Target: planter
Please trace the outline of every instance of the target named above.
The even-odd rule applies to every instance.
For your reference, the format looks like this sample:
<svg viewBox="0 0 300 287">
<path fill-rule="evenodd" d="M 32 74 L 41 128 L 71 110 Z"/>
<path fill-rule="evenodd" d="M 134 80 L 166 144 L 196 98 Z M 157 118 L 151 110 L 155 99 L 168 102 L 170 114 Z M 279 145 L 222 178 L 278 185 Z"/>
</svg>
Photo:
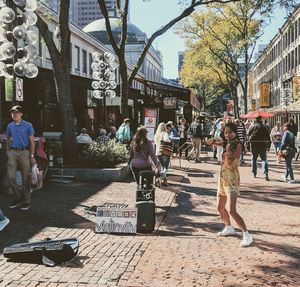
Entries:
<svg viewBox="0 0 300 287">
<path fill-rule="evenodd" d="M 131 175 L 130 169 L 127 164 L 119 164 L 118 166 L 110 168 L 84 168 L 64 167 L 63 171 L 65 175 L 74 176 L 74 180 L 87 181 L 93 181 L 108 182 L 123 181 Z M 59 175 L 62 169 L 58 168 L 51 168 L 49 171 L 50 175 Z"/>
</svg>

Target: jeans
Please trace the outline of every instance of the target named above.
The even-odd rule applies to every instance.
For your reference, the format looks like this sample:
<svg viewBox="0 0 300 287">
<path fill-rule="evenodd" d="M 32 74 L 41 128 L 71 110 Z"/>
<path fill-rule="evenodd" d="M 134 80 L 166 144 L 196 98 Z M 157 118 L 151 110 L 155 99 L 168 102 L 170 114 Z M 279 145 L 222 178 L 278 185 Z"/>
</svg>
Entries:
<svg viewBox="0 0 300 287">
<path fill-rule="evenodd" d="M 276 156 L 281 145 L 281 142 L 279 141 L 275 142 L 273 142 L 274 148 L 276 154 Z"/>
<path fill-rule="evenodd" d="M 268 166 L 267 157 L 267 153 L 266 149 L 252 149 L 252 174 L 256 175 L 257 173 L 257 161 L 258 155 L 260 156 L 262 163 L 263 174 L 266 175 L 268 175 Z"/>
<path fill-rule="evenodd" d="M 0 207 L 0 221 L 2 221 L 6 218 L 3 213 L 3 212 Z"/>
<path fill-rule="evenodd" d="M 160 160 L 161 168 L 161 174 L 160 172 L 161 178 L 166 178 L 167 176 L 167 174 L 170 162 L 170 156 L 163 155 L 159 155 L 161 156 L 158 156 L 159 162 Z"/>
<path fill-rule="evenodd" d="M 16 199 L 20 200 L 22 199 L 22 195 L 19 189 L 19 187 L 16 181 L 16 173 L 18 166 L 20 170 L 22 175 L 22 182 L 23 186 L 22 186 L 24 193 L 24 198 L 25 202 L 30 203 L 31 199 L 30 188 L 30 180 L 29 182 L 30 177 L 29 172 L 30 174 L 30 154 L 29 150 L 9 150 L 7 154 L 8 156 L 7 176 L 9 185 L 14 192 L 16 196 Z"/>
<path fill-rule="evenodd" d="M 293 168 L 292 167 L 292 162 L 294 155 L 295 154 L 289 154 L 285 156 L 286 169 L 285 178 L 289 178 L 287 177 L 290 176 L 290 180 L 294 180 Z"/>
<path fill-rule="evenodd" d="M 217 158 L 218 162 L 220 162 L 221 164 L 222 160 L 223 148 L 223 146 L 217 146 Z"/>
</svg>

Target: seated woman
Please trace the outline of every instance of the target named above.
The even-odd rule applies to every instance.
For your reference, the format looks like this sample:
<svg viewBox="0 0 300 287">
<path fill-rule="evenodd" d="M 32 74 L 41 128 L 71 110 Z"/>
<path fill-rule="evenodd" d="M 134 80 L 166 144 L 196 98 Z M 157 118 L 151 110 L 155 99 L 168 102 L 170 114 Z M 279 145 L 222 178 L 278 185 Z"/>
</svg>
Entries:
<svg viewBox="0 0 300 287">
<path fill-rule="evenodd" d="M 154 153 L 154 149 L 152 144 L 147 138 L 147 128 L 143 126 L 138 128 L 131 145 L 130 152 L 130 166 L 133 173 L 134 178 L 137 184 L 139 181 L 139 172 L 146 170 L 152 170 L 152 166 L 154 163 L 157 173 L 161 172 L 160 171 L 160 164 L 157 158 Z"/>
</svg>

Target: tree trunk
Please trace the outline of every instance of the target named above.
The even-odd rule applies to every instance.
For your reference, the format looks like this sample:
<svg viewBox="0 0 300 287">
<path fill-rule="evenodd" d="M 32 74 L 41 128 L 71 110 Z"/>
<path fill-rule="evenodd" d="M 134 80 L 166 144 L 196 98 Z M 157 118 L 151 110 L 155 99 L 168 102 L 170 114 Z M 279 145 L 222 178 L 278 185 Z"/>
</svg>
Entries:
<svg viewBox="0 0 300 287">
<path fill-rule="evenodd" d="M 248 81 L 249 63 L 249 57 L 248 52 L 249 54 L 249 49 L 248 44 L 246 44 L 245 49 L 245 77 L 243 90 L 244 104 L 245 110 L 245 114 L 247 114 L 248 110 Z"/>
<path fill-rule="evenodd" d="M 58 72 L 54 72 L 54 77 L 57 97 L 59 102 L 60 113 L 61 119 L 61 124 L 63 132 L 63 153 L 65 162 L 71 162 L 77 158 L 76 145 L 75 137 L 76 133 L 74 117 L 73 105 L 70 93 L 70 76 L 66 71 L 65 74 L 62 66 Z"/>
<path fill-rule="evenodd" d="M 119 57 L 119 61 L 120 65 L 119 69 L 122 81 L 121 86 L 121 113 L 124 118 L 128 117 L 129 113 L 128 104 L 129 92 L 130 86 L 128 81 L 127 66 L 127 65 L 124 58 L 122 61 L 121 57 Z"/>
</svg>

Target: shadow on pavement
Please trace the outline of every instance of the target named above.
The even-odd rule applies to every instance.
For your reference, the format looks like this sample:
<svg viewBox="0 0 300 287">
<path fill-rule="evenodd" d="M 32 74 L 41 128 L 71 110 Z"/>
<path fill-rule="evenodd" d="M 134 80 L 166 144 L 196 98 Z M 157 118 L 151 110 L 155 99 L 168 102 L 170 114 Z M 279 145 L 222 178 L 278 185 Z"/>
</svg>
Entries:
<svg viewBox="0 0 300 287">
<path fill-rule="evenodd" d="M 254 273 L 253 276 L 258 280 L 263 280 L 261 281 L 266 282 L 271 286 L 298 286 L 299 282 L 300 274 L 300 248 L 292 245 L 286 244 L 277 244 L 273 242 L 271 243 L 261 240 L 256 240 L 254 246 L 255 246 L 264 252 L 272 253 L 273 252 L 282 254 L 288 256 L 290 260 L 288 261 L 278 260 L 278 267 L 270 266 L 262 264 L 255 267 L 261 269 L 264 274 L 263 278 L 259 278 Z M 272 284 L 274 280 L 275 285 Z"/>
<path fill-rule="evenodd" d="M 247 185 L 243 185 L 242 192 L 242 197 L 253 201 L 261 201 L 287 205 L 291 206 L 300 207 L 300 197 L 299 186 L 294 185 L 296 186 L 292 187 L 290 184 L 288 190 L 284 190 L 278 187 L 272 188 L 268 187 L 267 190 L 262 189 L 260 190 L 253 190 L 253 186 Z"/>
<path fill-rule="evenodd" d="M 25 242 L 34 235 L 45 227 L 82 228 L 94 228 L 94 224 L 84 217 L 74 213 L 73 209 L 90 197 L 104 189 L 108 183 L 88 183 L 90 184 L 74 182 L 67 185 L 54 184 L 50 184 L 41 191 L 37 191 L 32 194 L 32 205 L 30 210 L 25 212 L 18 209 L 9 210 L 8 206 L 11 199 L 10 196 L 5 195 L 1 195 L 0 207 L 4 212 L 11 222 L 1 234 L 0 241 L 0 250 L 9 245 L 21 242 Z"/>
<path fill-rule="evenodd" d="M 164 206 L 159 207 L 164 210 L 168 209 L 167 216 L 164 221 L 164 226 L 168 230 L 158 230 L 158 235 L 163 236 L 191 236 L 199 229 L 214 233 L 222 228 L 222 224 L 220 223 L 211 222 L 209 219 L 205 223 L 193 220 L 194 219 L 200 217 L 215 217 L 219 215 L 216 213 L 212 213 L 195 210 L 201 205 L 209 205 L 210 203 L 203 199 L 201 199 L 202 194 L 203 195 L 216 197 L 216 191 L 211 189 L 199 188 L 194 188 L 189 186 L 187 190 L 183 184 L 182 187 L 182 191 L 178 193 L 175 200 L 175 204 L 170 207 Z M 191 193 L 192 193 L 198 196 L 197 200 L 193 199 Z"/>
</svg>

